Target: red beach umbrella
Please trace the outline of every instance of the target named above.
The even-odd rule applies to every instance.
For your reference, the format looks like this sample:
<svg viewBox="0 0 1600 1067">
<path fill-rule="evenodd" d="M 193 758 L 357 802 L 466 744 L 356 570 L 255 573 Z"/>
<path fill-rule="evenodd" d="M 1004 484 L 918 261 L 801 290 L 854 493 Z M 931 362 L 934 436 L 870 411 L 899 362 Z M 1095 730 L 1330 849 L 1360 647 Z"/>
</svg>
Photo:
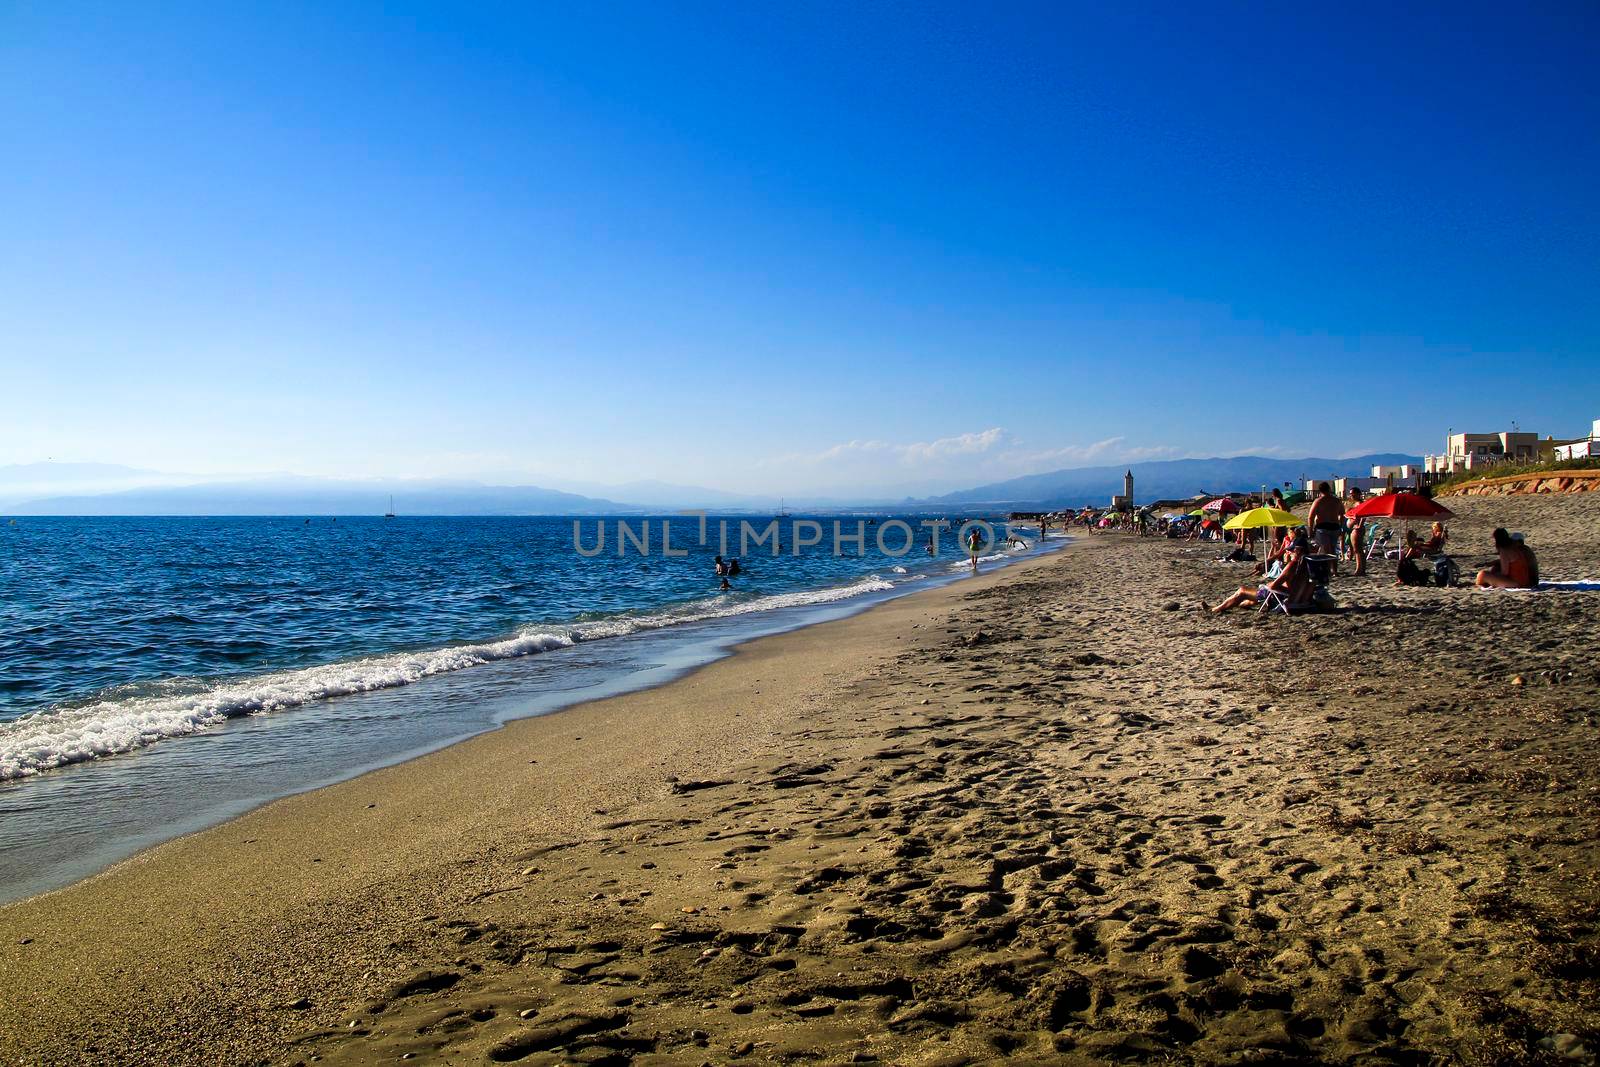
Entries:
<svg viewBox="0 0 1600 1067">
<path fill-rule="evenodd" d="M 1213 500 L 1202 507 L 1204 511 L 1214 511 L 1225 514 L 1233 513 L 1239 511 L 1239 505 L 1229 497 L 1222 497 Z"/>
<path fill-rule="evenodd" d="M 1409 520 L 1416 519 L 1440 520 L 1453 517 L 1453 512 L 1429 499 L 1412 493 L 1397 492 L 1371 497 L 1347 511 L 1347 515 L 1356 519 L 1379 518 L 1399 518 L 1403 520 L 1407 538 L 1409 536 Z"/>
<path fill-rule="evenodd" d="M 1360 518 L 1444 519 L 1453 517 L 1453 512 L 1431 500 L 1412 493 L 1396 492 L 1371 497 L 1347 511 L 1350 516 Z"/>
</svg>

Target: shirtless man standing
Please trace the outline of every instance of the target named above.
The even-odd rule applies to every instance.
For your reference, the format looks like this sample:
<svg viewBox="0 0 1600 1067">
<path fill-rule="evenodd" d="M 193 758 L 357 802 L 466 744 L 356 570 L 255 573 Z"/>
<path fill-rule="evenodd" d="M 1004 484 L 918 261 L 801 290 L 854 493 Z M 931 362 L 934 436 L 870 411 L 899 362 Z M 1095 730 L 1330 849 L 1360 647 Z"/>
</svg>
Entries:
<svg viewBox="0 0 1600 1067">
<path fill-rule="evenodd" d="M 1517 589 L 1531 589 L 1537 587 L 1539 580 L 1538 563 L 1533 551 L 1521 541 L 1513 537 L 1503 528 L 1496 528 L 1493 532 L 1493 539 L 1500 561 L 1494 566 L 1478 573 L 1474 584 L 1481 588 Z"/>
<path fill-rule="evenodd" d="M 1342 523 L 1345 511 L 1343 503 L 1334 495 L 1329 482 L 1321 482 L 1317 488 L 1317 494 L 1306 520 L 1318 552 L 1324 555 L 1337 555 L 1338 547 L 1342 532 Z"/>
</svg>

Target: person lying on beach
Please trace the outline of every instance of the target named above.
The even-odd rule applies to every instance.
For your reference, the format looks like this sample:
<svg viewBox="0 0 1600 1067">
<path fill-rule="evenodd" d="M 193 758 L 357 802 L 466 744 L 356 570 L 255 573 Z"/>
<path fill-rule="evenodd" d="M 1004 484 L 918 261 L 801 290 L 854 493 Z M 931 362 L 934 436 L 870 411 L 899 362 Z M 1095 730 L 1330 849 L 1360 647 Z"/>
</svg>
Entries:
<svg viewBox="0 0 1600 1067">
<path fill-rule="evenodd" d="M 1536 555 L 1518 538 L 1512 536 L 1503 528 L 1496 528 L 1493 532 L 1493 540 L 1499 559 L 1495 565 L 1478 573 L 1474 584 L 1480 588 L 1517 589 L 1535 589 L 1540 581 Z"/>
<path fill-rule="evenodd" d="M 1259 606 L 1269 591 L 1287 596 L 1291 604 L 1299 603 L 1310 593 L 1310 586 L 1302 551 L 1294 550 L 1289 553 L 1282 571 L 1278 576 L 1259 586 L 1243 586 L 1235 593 L 1214 608 L 1201 601 L 1200 608 L 1212 614 L 1220 614 L 1240 606 Z"/>
</svg>

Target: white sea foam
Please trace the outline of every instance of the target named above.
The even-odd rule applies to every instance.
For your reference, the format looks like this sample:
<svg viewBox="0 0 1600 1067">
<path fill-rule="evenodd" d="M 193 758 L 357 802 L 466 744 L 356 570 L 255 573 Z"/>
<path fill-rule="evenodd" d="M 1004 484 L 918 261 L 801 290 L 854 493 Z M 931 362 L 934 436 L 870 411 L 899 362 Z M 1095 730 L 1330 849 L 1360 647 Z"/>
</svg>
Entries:
<svg viewBox="0 0 1600 1067">
<path fill-rule="evenodd" d="M 1003 552 L 978 556 L 979 564 L 997 562 L 1009 559 L 1015 553 Z M 955 572 L 970 569 L 971 565 L 970 558 L 960 560 L 949 567 L 948 571 Z"/>
<path fill-rule="evenodd" d="M 848 586 L 741 599 L 725 595 L 663 611 L 581 624 L 557 633 L 548 628 L 493 642 L 455 646 L 429 651 L 378 656 L 247 678 L 182 693 L 164 692 L 118 695 L 114 691 L 101 701 L 36 713 L 0 726 L 0 781 L 29 777 L 46 770 L 136 750 L 169 738 L 200 732 L 237 716 L 282 711 L 320 700 L 407 685 L 430 676 L 570 646 L 577 642 L 782 608 L 823 604 L 896 587 L 874 575 Z"/>
</svg>

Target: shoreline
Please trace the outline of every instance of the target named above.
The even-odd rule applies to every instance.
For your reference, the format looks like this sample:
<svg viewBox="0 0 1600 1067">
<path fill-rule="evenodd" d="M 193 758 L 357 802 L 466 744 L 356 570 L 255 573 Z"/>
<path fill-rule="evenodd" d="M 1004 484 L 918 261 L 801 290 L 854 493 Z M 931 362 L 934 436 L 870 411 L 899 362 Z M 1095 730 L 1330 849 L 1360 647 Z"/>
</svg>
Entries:
<svg viewBox="0 0 1600 1067">
<path fill-rule="evenodd" d="M 0 1061 L 149 1063 L 600 1062 L 723 1063 L 821 1059 L 941 1064 L 1166 1056 L 1204 1063 L 1283 1057 L 1320 1062 L 1591 1056 L 1600 1001 L 1589 964 L 1600 950 L 1600 862 L 1591 808 L 1600 780 L 1590 707 L 1600 680 L 1578 641 L 1600 621 L 1600 596 L 1565 592 L 1504 596 L 1467 589 L 1392 589 L 1385 574 L 1336 583 L 1343 611 L 1325 616 L 1204 618 L 1191 606 L 1243 577 L 1187 545 L 1109 535 L 978 578 L 890 601 L 845 619 L 755 641 L 672 684 L 527 720 L 166 844 L 67 890 L 0 908 Z M 1599 504 L 1528 501 L 1465 503 L 1452 535 L 1475 547 L 1494 524 L 1524 528 L 1552 577 L 1600 573 Z"/>
<path fill-rule="evenodd" d="M 395 838 L 406 838 L 417 869 L 435 865 L 427 855 L 452 840 L 454 851 L 484 844 L 463 824 L 460 836 L 411 829 L 439 810 L 460 811 L 461 793 L 472 793 L 483 808 L 507 816 L 510 802 L 479 759 L 504 772 L 527 765 L 540 778 L 602 777 L 620 762 L 628 785 L 618 804 L 637 798 L 642 780 L 669 791 L 652 758 L 640 756 L 670 724 L 680 744 L 703 735 L 707 723 L 685 713 L 678 696 L 699 695 L 709 680 L 738 689 L 745 664 L 784 661 L 796 647 L 826 645 L 842 627 L 881 630 L 903 613 L 917 614 L 927 600 L 950 599 L 1051 563 L 1063 554 L 1059 550 L 868 606 L 845 617 L 739 643 L 727 655 L 659 686 L 572 705 L 558 713 L 517 719 L 407 761 L 367 771 L 359 776 L 275 800 L 216 825 L 151 846 L 71 885 L 0 906 L 0 984 L 14 1013 L 22 999 L 69 1031 L 93 1014 L 79 997 L 102 1001 L 99 982 L 78 987 L 75 997 L 17 995 L 16 990 L 48 990 L 53 983 L 21 975 L 43 950 L 75 954 L 85 946 L 80 931 L 97 927 L 123 935 L 94 943 L 118 961 L 117 972 L 171 952 L 175 944 L 233 927 L 243 911 L 274 927 L 286 896 L 303 908 L 331 893 L 354 891 L 390 866 Z M 714 774 L 718 755 L 679 749 L 678 776 Z M 605 820 L 568 805 L 553 813 L 566 831 Z M 180 899 L 205 899 L 213 922 L 171 903 L 171 893 L 181 884 Z M 351 814 L 403 807 L 404 815 L 349 824 Z M 360 864 L 339 865 L 324 858 L 360 855 Z M 728 732 L 743 715 L 736 711 L 718 720 Z M 295 884 L 285 887 L 276 876 L 296 869 Z M 115 1014 L 128 1000 L 112 997 L 104 1007 Z M 128 919 L 156 900 L 163 905 L 138 919 Z M 877 653 L 869 640 L 857 649 L 863 657 Z M 11 1053 L 5 1034 L 0 1028 L 0 1053 Z M 413 782 L 426 777 L 426 792 L 414 792 Z M 624 725 L 613 718 L 620 713 L 638 716 Z M 540 752 L 533 760 L 521 756 L 525 746 Z M 181 1046 L 164 1052 L 182 1063 Z M 155 939 L 147 931 L 156 924 L 166 932 Z M 266 1012 L 282 1023 L 280 1006 Z M 272 840 L 271 852 L 251 847 Z"/>
<path fill-rule="evenodd" d="M 51 770 L 46 780 L 31 776 L 0 784 L 0 816 L 8 805 L 20 806 L 0 847 L 20 858 L 16 876 L 0 886 L 0 906 L 66 888 L 175 837 L 212 828 L 270 803 L 414 759 L 504 727 L 508 722 L 550 714 L 582 703 L 662 685 L 729 655 L 739 644 L 867 611 L 881 603 L 962 580 L 967 575 L 947 570 L 955 560 L 940 558 L 938 573 L 888 589 L 703 619 L 577 642 L 565 648 L 478 664 L 398 686 L 340 695 L 266 717 L 229 719 L 195 735 L 167 738 L 153 746 Z M 464 723 L 411 715 L 411 732 L 403 737 L 375 736 L 376 749 L 354 752 L 356 766 L 336 766 L 320 751 L 309 765 L 296 761 L 289 782 L 236 781 L 229 771 L 231 759 L 258 760 L 275 749 L 242 751 L 205 764 L 189 764 L 184 747 L 203 737 L 215 744 L 251 744 L 237 736 L 246 729 L 256 737 L 277 735 L 277 758 L 295 758 L 286 746 L 315 742 L 316 729 L 343 731 L 377 709 L 404 701 L 471 703 L 487 688 L 497 694 Z M 48 839 L 69 833 L 92 851 L 85 862 L 61 861 L 45 850 Z M 94 795 L 97 808 L 112 802 L 119 823 L 105 826 L 74 806 L 74 785 Z M 1001 569 L 1061 550 L 1071 541 L 1063 541 L 987 565 Z M 40 801 L 63 809 L 56 816 L 37 808 Z M 148 783 L 141 772 L 163 774 L 162 784 Z M 629 642 L 608 654 L 602 645 L 612 640 Z M 800 593 L 809 596 L 832 592 L 835 586 Z M 54 778 L 58 774 L 81 776 L 68 784 Z M 338 709 L 357 714 L 354 720 L 340 720 Z"/>
</svg>

